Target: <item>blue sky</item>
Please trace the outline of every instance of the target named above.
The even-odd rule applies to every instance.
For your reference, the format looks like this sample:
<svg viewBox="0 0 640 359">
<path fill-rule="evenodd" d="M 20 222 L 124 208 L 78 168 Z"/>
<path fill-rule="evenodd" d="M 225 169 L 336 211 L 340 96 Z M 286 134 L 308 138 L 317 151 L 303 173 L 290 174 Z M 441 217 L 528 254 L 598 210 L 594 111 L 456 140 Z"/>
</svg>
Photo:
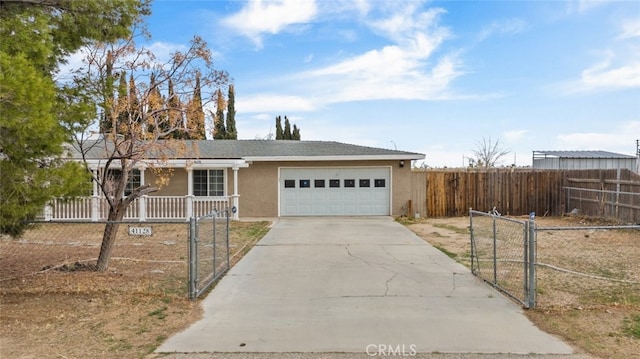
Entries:
<svg viewBox="0 0 640 359">
<path fill-rule="evenodd" d="M 231 1 L 205 0 L 155 0 L 148 22 L 154 47 L 167 51 L 184 47 L 195 34 L 204 38 L 215 54 L 215 67 L 229 71 L 236 91 L 237 125 L 240 139 L 264 138 L 274 131 L 275 116 L 286 116 L 300 127 L 303 140 L 327 140 L 424 153 L 427 165 L 434 167 L 461 167 L 482 138 L 499 139 L 511 152 L 500 164 L 531 165 L 532 150 L 605 150 L 634 155 L 636 139 L 640 139 L 640 1 L 445 1 L 327 0 Z"/>
</svg>

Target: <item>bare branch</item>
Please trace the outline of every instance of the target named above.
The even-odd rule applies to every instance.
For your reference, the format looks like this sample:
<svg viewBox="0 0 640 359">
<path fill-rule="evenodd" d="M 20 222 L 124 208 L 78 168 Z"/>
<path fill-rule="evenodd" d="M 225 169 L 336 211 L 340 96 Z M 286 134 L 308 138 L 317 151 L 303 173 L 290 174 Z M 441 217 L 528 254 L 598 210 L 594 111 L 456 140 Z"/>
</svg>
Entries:
<svg viewBox="0 0 640 359">
<path fill-rule="evenodd" d="M 472 150 L 475 156 L 475 163 L 478 167 L 487 168 L 495 167 L 496 163 L 503 157 L 511 152 L 507 149 L 503 149 L 501 144 L 499 140 L 492 142 L 491 137 L 487 138 L 483 137 L 482 140 L 476 143 L 476 149 Z"/>
</svg>

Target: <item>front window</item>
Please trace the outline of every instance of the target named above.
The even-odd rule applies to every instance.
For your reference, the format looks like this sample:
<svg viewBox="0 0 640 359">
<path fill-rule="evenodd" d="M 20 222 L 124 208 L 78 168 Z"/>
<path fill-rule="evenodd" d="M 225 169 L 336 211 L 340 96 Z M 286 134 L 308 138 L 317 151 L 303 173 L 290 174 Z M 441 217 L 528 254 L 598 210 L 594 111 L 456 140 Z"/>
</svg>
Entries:
<svg viewBox="0 0 640 359">
<path fill-rule="evenodd" d="M 214 170 L 193 170 L 193 188 L 195 196 L 224 196 L 224 170 L 220 169 Z"/>
<path fill-rule="evenodd" d="M 141 180 L 141 174 L 139 169 L 133 169 L 128 176 L 128 181 L 124 193 L 125 197 L 126 196 L 130 195 L 134 190 L 142 185 Z M 106 181 L 112 181 L 112 185 L 115 189 L 116 184 L 122 176 L 122 171 L 119 169 L 109 169 Z"/>
</svg>

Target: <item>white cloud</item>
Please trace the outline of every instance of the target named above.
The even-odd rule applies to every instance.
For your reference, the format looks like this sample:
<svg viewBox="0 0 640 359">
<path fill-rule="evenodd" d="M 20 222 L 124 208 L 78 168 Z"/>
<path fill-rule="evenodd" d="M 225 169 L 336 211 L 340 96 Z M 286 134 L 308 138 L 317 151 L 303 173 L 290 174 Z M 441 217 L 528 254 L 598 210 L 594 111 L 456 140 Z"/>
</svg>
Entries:
<svg viewBox="0 0 640 359">
<path fill-rule="evenodd" d="M 478 35 L 478 39 L 481 41 L 495 34 L 500 35 L 512 35 L 520 33 L 524 30 L 526 25 L 524 21 L 520 19 L 515 18 L 507 20 L 499 21 L 493 21 L 490 25 L 486 26 L 482 29 Z"/>
<path fill-rule="evenodd" d="M 372 5 L 369 0 L 322 0 L 317 2 L 318 12 L 324 16 L 332 18 L 341 17 L 347 17 L 353 20 L 355 15 L 355 19 L 362 19 L 368 14 L 372 7 Z"/>
<path fill-rule="evenodd" d="M 310 84 L 310 91 L 318 92 L 317 98 L 325 103 L 332 103 L 379 99 L 417 99 L 428 100 L 446 97 L 446 90 L 451 81 L 463 73 L 458 68 L 458 61 L 455 56 L 443 57 L 430 69 L 425 69 L 424 58 L 398 46 L 391 45 L 379 50 L 372 50 L 364 54 L 356 56 L 334 65 L 298 75 Z"/>
<path fill-rule="evenodd" d="M 611 0 L 571 0 L 567 2 L 567 13 L 584 13 L 600 7 L 612 2 Z"/>
<path fill-rule="evenodd" d="M 66 63 L 62 64 L 58 67 L 58 71 L 55 76 L 55 81 L 60 83 L 64 83 L 71 82 L 73 77 L 73 72 L 85 66 L 85 61 L 86 55 L 85 49 L 81 49 L 66 57 L 65 60 Z"/>
<path fill-rule="evenodd" d="M 149 67 L 161 66 L 170 62 L 172 55 L 179 51 L 186 52 L 189 48 L 185 45 L 166 42 L 153 42 L 143 48 L 153 54 L 153 59 L 149 59 L 146 55 L 141 57 L 136 54 L 130 54 L 118 60 L 122 63 L 130 62 L 132 63 L 136 62 L 139 64 L 144 61 L 149 61 Z M 65 59 L 66 63 L 60 66 L 57 80 L 63 82 L 70 79 L 72 72 L 81 69 L 87 69 L 87 58 L 91 49 L 84 47 L 71 54 Z"/>
<path fill-rule="evenodd" d="M 347 58 L 335 64 L 302 73 L 297 76 L 298 81 L 309 84 L 310 90 L 318 93 L 315 97 L 326 103 L 331 103 L 380 99 L 414 99 L 429 100 L 447 97 L 446 91 L 451 81 L 462 74 L 457 55 L 451 54 L 435 60 L 431 59 L 435 51 L 449 36 L 448 29 L 438 25 L 438 16 L 445 12 L 440 9 L 431 9 L 421 12 L 410 4 L 384 19 L 370 22 L 371 26 L 391 39 L 395 43 Z"/>
<path fill-rule="evenodd" d="M 313 54 L 310 54 L 306 56 L 303 60 L 304 63 L 308 63 L 312 62 L 313 58 L 314 58 Z"/>
<path fill-rule="evenodd" d="M 577 150 L 604 150 L 628 154 L 633 154 L 635 147 L 635 140 L 637 140 L 640 133 L 640 120 L 636 121 L 629 121 L 615 127 L 609 132 L 580 132 L 557 135 L 558 149 Z"/>
<path fill-rule="evenodd" d="M 613 65 L 613 54 L 609 53 L 606 59 L 583 71 L 581 78 L 582 82 L 588 89 L 601 88 L 617 89 L 622 88 L 636 88 L 640 87 L 640 59 L 635 59 L 626 64 Z"/>
<path fill-rule="evenodd" d="M 236 98 L 237 108 L 241 108 L 244 113 L 252 113 L 269 112 L 274 111 L 279 113 L 283 113 L 297 111 L 311 111 L 317 109 L 313 101 L 299 96 L 271 94 L 260 94 L 253 96 L 237 96 Z"/>
<path fill-rule="evenodd" d="M 314 19 L 317 14 L 317 8 L 314 0 L 250 0 L 245 7 L 235 14 L 223 20 L 222 23 L 227 26 L 234 29 L 254 42 L 258 48 L 261 48 L 264 34 L 276 34 L 293 25 L 306 23 Z"/>
<path fill-rule="evenodd" d="M 579 78 L 554 86 L 554 88 L 565 94 L 583 93 L 583 92 L 603 90 L 619 90 L 640 88 L 640 48 L 637 44 L 637 38 L 640 37 L 640 19 L 636 20 L 625 20 L 620 25 L 620 33 L 610 45 L 609 49 L 601 51 L 600 60 L 582 71 Z"/>
<path fill-rule="evenodd" d="M 447 12 L 441 8 L 432 8 L 422 12 L 418 7 L 420 3 L 410 2 L 394 9 L 397 10 L 384 18 L 367 22 L 371 28 L 398 43 L 410 46 L 411 42 L 422 35 L 429 33 L 433 33 L 437 34 L 441 37 L 448 36 L 448 30 L 444 27 L 438 25 L 438 21 L 440 16 Z"/>
<path fill-rule="evenodd" d="M 623 21 L 621 25 L 622 33 L 618 37 L 618 39 L 625 39 L 629 38 L 640 37 L 640 17 L 635 19 L 630 19 Z"/>
<path fill-rule="evenodd" d="M 293 86 L 295 93 L 291 94 L 283 93 L 276 96 L 272 94 L 260 95 L 245 99 L 242 109 L 247 112 L 262 111 L 266 108 L 281 111 L 310 111 L 332 103 L 388 99 L 431 100 L 449 99 L 455 97 L 448 91 L 452 81 L 463 74 L 461 63 L 458 53 L 451 53 L 435 56 L 445 40 L 450 39 L 450 30 L 440 24 L 440 17 L 447 12 L 439 8 L 424 9 L 421 2 L 398 2 L 391 5 L 385 2 L 374 2 L 375 9 L 370 9 L 367 2 L 356 3 L 358 13 L 366 17 L 361 20 L 363 24 L 379 35 L 387 39 L 387 44 L 363 52 L 340 58 L 335 63 L 290 75 L 280 76 L 277 81 L 287 83 L 289 87 Z M 353 14 L 355 6 L 339 0 L 319 3 L 319 17 L 326 16 L 337 9 Z M 313 64 L 314 55 L 304 59 L 304 63 Z M 255 4 L 246 7 L 243 11 L 251 7 L 259 7 Z M 305 94 L 304 98 L 299 94 Z"/>
<path fill-rule="evenodd" d="M 157 62 L 161 63 L 165 63 L 169 61 L 174 53 L 179 51 L 184 52 L 188 51 L 188 47 L 183 44 L 178 44 L 165 42 L 161 42 L 157 41 L 145 47 L 154 54 Z"/>
<path fill-rule="evenodd" d="M 504 137 L 506 142 L 513 143 L 520 141 L 528 132 L 527 130 L 510 130 L 512 131 L 507 131 L 503 133 L 503 137 Z"/>
</svg>

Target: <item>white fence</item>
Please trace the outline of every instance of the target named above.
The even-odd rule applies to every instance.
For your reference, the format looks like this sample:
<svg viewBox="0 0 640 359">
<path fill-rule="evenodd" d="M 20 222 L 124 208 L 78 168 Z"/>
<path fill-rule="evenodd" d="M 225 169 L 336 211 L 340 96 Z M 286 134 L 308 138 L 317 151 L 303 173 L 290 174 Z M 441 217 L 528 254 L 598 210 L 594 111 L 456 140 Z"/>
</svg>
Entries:
<svg viewBox="0 0 640 359">
<path fill-rule="evenodd" d="M 208 215 L 214 211 L 222 212 L 230 207 L 230 198 L 226 196 L 214 197 L 174 196 L 142 196 L 141 198 L 135 199 L 127 209 L 123 219 L 144 221 L 149 220 L 187 220 L 192 217 Z M 83 197 L 71 200 L 53 199 L 45 209 L 43 216 L 45 220 L 102 221 L 107 219 L 109 208 L 105 198 L 95 196 L 93 197 Z"/>
</svg>

